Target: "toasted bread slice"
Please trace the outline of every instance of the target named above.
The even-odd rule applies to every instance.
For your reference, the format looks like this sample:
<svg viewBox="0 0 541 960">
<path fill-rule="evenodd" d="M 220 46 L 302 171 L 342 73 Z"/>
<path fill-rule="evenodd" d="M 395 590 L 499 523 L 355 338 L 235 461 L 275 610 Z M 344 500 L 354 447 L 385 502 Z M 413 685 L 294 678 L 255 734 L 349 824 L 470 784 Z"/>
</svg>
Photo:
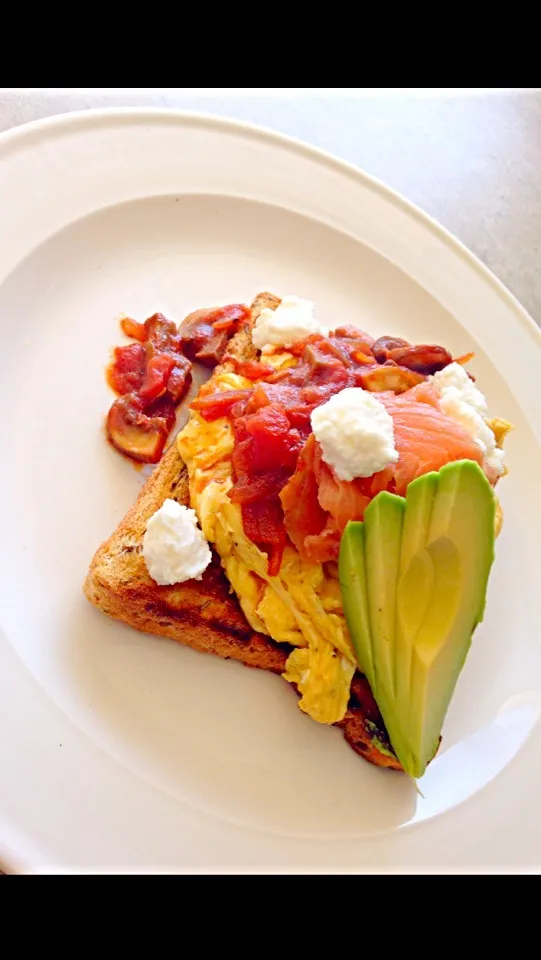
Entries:
<svg viewBox="0 0 541 960">
<path fill-rule="evenodd" d="M 189 496 L 187 472 L 173 442 L 142 489 L 137 500 L 109 539 L 100 546 L 91 562 L 84 586 L 86 598 L 107 615 L 140 631 L 178 641 L 199 651 L 237 660 L 251 666 L 282 674 L 291 648 L 252 630 L 233 595 L 216 553 L 200 581 L 194 580 L 172 586 L 159 586 L 149 576 L 142 554 L 142 543 L 147 521 L 168 497 L 189 506 Z M 400 765 L 392 753 L 380 715 L 365 677 L 358 673 L 354 677 L 348 713 L 340 723 L 347 741 L 355 751 L 376 765 L 400 769 Z M 252 346 L 250 328 L 238 332 L 229 347 L 229 354 L 243 360 L 256 358 L 256 349 Z M 269 293 L 261 293 L 252 304 L 252 323 L 264 307 L 275 308 L 281 301 Z"/>
</svg>

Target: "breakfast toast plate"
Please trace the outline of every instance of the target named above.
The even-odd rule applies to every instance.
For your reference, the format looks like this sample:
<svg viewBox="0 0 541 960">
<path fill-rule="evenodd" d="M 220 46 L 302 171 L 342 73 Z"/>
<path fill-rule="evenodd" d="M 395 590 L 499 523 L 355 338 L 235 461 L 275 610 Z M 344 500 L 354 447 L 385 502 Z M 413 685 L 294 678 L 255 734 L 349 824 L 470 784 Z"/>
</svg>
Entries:
<svg viewBox="0 0 541 960">
<path fill-rule="evenodd" d="M 536 870 L 541 863 L 541 589 L 541 518 L 537 490 L 541 470 L 540 333 L 525 311 L 495 277 L 439 225 L 378 181 L 322 152 L 276 134 L 223 119 L 158 110 L 109 110 L 71 114 L 23 126 L 0 136 L 0 314 L 3 365 L 0 405 L 4 412 L 0 538 L 0 858 L 6 870 L 34 872 L 145 871 L 200 872 Z M 413 342 L 440 342 L 456 355 L 475 350 L 472 368 L 492 413 L 515 423 L 506 445 L 509 474 L 497 488 L 506 518 L 497 545 L 484 622 L 478 628 L 447 717 L 440 751 L 418 786 L 394 772 L 373 768 L 353 753 L 338 730 L 314 723 L 297 709 L 295 695 L 282 679 L 129 630 L 103 617 L 85 601 L 81 589 L 89 560 L 135 499 L 145 476 L 106 445 L 102 422 L 112 398 L 104 373 L 112 345 L 119 342 L 118 313 L 141 320 L 158 310 L 178 322 L 197 307 L 250 300 L 263 289 L 312 299 L 323 322 L 355 323 L 374 335 L 395 334 Z"/>
</svg>

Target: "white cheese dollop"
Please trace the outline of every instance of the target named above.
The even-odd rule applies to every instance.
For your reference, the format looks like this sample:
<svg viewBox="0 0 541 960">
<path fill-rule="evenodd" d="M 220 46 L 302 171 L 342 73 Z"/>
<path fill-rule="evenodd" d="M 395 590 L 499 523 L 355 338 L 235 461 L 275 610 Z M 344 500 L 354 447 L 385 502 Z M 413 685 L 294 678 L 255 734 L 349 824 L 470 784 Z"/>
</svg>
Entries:
<svg viewBox="0 0 541 960">
<path fill-rule="evenodd" d="M 398 454 L 394 444 L 394 430 L 392 418 L 383 405 L 374 395 L 360 388 L 346 388 L 333 396 L 325 403 L 314 409 L 311 415 L 312 430 L 321 447 L 323 460 L 331 467 L 339 480 L 350 481 L 357 478 L 370 476 L 398 460 Z"/>
<path fill-rule="evenodd" d="M 257 319 L 252 332 L 252 341 L 256 348 L 262 350 L 278 347 L 287 347 L 312 334 L 328 335 L 329 328 L 320 323 L 314 315 L 314 305 L 311 301 L 303 299 L 293 295 L 284 296 L 276 310 L 268 308 L 263 309 Z"/>
<path fill-rule="evenodd" d="M 211 561 L 211 551 L 207 542 L 197 524 L 197 517 L 195 511 L 182 505 L 171 499 L 166 499 L 163 504 L 151 517 L 148 521 L 143 540 L 143 556 L 150 576 L 160 585 L 170 585 L 183 582 L 190 579 L 200 580 L 203 572 Z"/>
<path fill-rule="evenodd" d="M 484 419 L 487 413 L 487 402 L 481 391 L 476 387 L 460 364 L 454 362 L 432 376 L 433 381 L 440 394 L 440 405 L 442 412 L 459 423 L 479 446 L 489 467 L 493 469 L 498 476 L 504 472 L 504 451 L 497 447 L 494 434 Z"/>
<path fill-rule="evenodd" d="M 434 374 L 432 378 L 434 383 L 442 394 L 453 389 L 458 392 L 454 394 L 482 415 L 486 415 L 487 411 L 487 404 L 486 399 L 482 392 L 478 389 L 470 378 L 462 365 L 455 362 L 453 362 L 442 370 Z"/>
</svg>

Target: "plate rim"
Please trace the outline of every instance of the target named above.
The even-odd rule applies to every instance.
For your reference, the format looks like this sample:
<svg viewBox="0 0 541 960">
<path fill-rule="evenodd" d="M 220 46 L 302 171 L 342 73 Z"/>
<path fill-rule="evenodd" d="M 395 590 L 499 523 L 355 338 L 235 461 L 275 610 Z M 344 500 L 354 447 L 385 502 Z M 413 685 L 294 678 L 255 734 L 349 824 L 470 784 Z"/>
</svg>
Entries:
<svg viewBox="0 0 541 960">
<path fill-rule="evenodd" d="M 25 142 L 42 133 L 51 134 L 72 126 L 114 125 L 119 122 L 162 120 L 175 124 L 190 123 L 202 126 L 227 129 L 263 140 L 269 140 L 309 157 L 315 158 L 370 187 L 382 195 L 393 198 L 394 202 L 418 219 L 480 273 L 510 305 L 541 347 L 541 329 L 517 297 L 476 254 L 435 218 L 394 188 L 362 168 L 304 140 L 272 129 L 265 126 L 211 113 L 161 107 L 110 107 L 66 112 L 27 122 L 0 133 L 0 159 L 5 146 L 17 149 L 25 146 Z"/>
<path fill-rule="evenodd" d="M 227 130 L 276 144 L 331 167 L 374 191 L 415 217 L 418 221 L 472 268 L 502 298 L 536 343 L 537 348 L 541 347 L 541 329 L 509 288 L 465 245 L 439 222 L 387 184 L 357 166 L 305 141 L 256 124 L 202 112 L 156 108 L 125 107 L 121 108 L 96 108 L 63 113 L 22 124 L 0 134 L 0 162 L 6 146 L 15 150 L 31 146 L 34 138 L 37 146 L 42 135 L 51 136 L 75 128 L 88 128 L 126 123 L 165 122 L 175 125 L 187 124 L 211 128 L 217 132 Z M 17 863 L 17 857 L 11 856 L 12 864 Z"/>
</svg>

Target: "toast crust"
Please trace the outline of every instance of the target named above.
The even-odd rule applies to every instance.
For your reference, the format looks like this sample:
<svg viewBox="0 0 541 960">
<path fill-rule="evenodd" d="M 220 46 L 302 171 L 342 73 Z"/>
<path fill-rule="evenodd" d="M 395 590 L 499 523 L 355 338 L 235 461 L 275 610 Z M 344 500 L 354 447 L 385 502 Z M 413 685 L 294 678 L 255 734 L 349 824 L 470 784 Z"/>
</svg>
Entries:
<svg viewBox="0 0 541 960">
<path fill-rule="evenodd" d="M 189 506 L 188 474 L 173 439 L 134 503 L 111 536 L 99 547 L 91 561 L 83 589 L 88 600 L 104 614 L 142 632 L 172 639 L 198 651 L 238 660 L 246 665 L 281 674 L 292 648 L 286 644 L 278 644 L 268 637 L 252 630 L 230 588 L 216 553 L 201 579 L 165 587 L 156 584 L 148 573 L 142 553 L 142 542 L 148 520 L 168 497 Z M 375 737 L 373 724 L 383 728 L 365 677 L 357 673 L 354 678 L 348 712 L 339 724 L 347 741 L 355 751 L 376 765 L 401 769 L 380 729 Z M 257 352 L 252 344 L 250 328 L 244 328 L 234 337 L 228 348 L 228 354 L 242 360 L 255 359 Z M 260 293 L 251 304 L 252 324 L 264 307 L 275 308 L 281 300 L 269 293 Z"/>
</svg>

